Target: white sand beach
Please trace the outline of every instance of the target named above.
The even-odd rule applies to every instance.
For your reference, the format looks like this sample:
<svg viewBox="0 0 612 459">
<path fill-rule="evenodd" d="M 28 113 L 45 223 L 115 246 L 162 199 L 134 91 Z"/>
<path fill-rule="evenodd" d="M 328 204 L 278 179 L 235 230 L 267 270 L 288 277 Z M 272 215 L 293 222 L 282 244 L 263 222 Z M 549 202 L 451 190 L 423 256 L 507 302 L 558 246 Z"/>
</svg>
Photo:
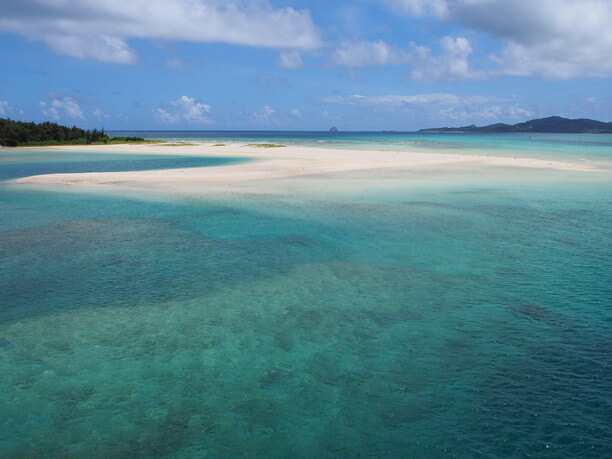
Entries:
<svg viewBox="0 0 612 459">
<path fill-rule="evenodd" d="M 225 156 L 249 158 L 254 160 L 230 165 L 176 169 L 120 172 L 104 172 L 37 175 L 18 179 L 16 183 L 25 184 L 71 186 L 121 185 L 138 184 L 229 182 L 272 179 L 379 169 L 407 169 L 449 166 L 494 166 L 592 172 L 604 170 L 589 165 L 532 158 L 477 155 L 470 154 L 426 153 L 403 151 L 373 151 L 289 146 L 269 148 L 246 145 L 236 143 L 220 146 L 202 144 L 175 146 L 150 144 L 142 145 L 108 145 L 45 147 L 49 150 L 88 151 L 97 153 L 148 154 L 214 157 Z"/>
</svg>

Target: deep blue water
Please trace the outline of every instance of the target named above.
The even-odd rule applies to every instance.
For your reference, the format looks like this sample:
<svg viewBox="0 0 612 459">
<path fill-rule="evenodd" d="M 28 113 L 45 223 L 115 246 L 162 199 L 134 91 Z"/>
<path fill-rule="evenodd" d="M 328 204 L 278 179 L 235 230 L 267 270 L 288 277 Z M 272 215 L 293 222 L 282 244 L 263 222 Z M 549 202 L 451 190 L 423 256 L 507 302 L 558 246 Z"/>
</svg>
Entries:
<svg viewBox="0 0 612 459">
<path fill-rule="evenodd" d="M 546 172 L 514 175 L 505 171 L 465 171 L 412 184 L 412 176 L 375 179 L 356 175 L 346 187 L 338 176 L 331 187 L 321 180 L 300 194 L 281 188 L 259 194 L 180 196 L 44 190 L 0 183 L 0 457 L 121 457 L 125 456 L 214 457 L 443 457 L 610 457 L 612 450 L 612 352 L 611 219 L 612 185 L 606 173 Z M 186 159 L 123 156 L 112 161 L 60 152 L 25 158 L 1 150 L 0 172 L 5 178 L 46 172 L 185 166 Z"/>
</svg>

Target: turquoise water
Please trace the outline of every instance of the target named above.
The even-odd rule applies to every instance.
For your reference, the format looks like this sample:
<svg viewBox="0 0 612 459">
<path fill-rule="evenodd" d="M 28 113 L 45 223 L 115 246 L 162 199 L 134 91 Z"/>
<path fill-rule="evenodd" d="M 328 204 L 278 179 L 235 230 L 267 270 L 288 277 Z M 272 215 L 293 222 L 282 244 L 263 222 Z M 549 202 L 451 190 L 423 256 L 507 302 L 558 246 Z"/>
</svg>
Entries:
<svg viewBox="0 0 612 459">
<path fill-rule="evenodd" d="M 506 168 L 487 171 L 463 169 L 452 172 L 420 170 L 412 176 L 358 173 L 345 177 L 281 180 L 255 193 L 246 188 L 230 194 L 155 195 L 46 190 L 0 183 L 0 455 L 4 457 L 112 457 L 135 456 L 200 457 L 416 457 L 468 456 L 609 457 L 612 452 L 612 362 L 611 211 L 612 185 L 606 173 L 535 172 Z M 12 151 L 0 153 L 0 169 L 8 178 L 31 171 L 109 167 L 61 152 L 25 161 Z M 152 158 L 122 156 L 119 161 L 133 169 L 150 167 Z M 157 158 L 170 168 L 172 158 Z"/>
<path fill-rule="evenodd" d="M 335 132 L 248 131 L 242 132 L 226 131 L 119 131 L 110 135 L 126 135 L 175 141 L 228 142 L 274 142 L 292 145 L 316 146 L 323 148 L 341 148 L 386 151 L 396 150 L 429 152 L 433 151 L 456 152 L 504 156 L 508 155 L 530 157 L 535 150 L 539 158 L 562 159 L 599 164 L 603 161 L 612 162 L 612 134 L 519 134 L 422 133 L 416 132 Z"/>
<path fill-rule="evenodd" d="M 31 149 L 9 150 L 4 151 L 0 150 L 0 180 L 5 180 L 22 177 L 43 174 L 64 173 L 106 172 L 147 170 L 215 166 L 233 164 L 244 161 L 244 159 L 228 157 L 167 156 L 159 155 L 135 155 L 66 151 L 50 151 Z"/>
</svg>

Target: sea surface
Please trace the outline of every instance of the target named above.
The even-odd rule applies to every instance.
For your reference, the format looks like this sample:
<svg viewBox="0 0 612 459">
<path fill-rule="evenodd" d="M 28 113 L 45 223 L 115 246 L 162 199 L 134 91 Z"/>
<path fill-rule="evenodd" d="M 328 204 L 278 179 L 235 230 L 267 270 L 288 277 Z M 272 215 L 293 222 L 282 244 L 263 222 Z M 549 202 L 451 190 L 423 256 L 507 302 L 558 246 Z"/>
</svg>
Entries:
<svg viewBox="0 0 612 459">
<path fill-rule="evenodd" d="M 108 134 L 114 136 L 131 136 L 172 141 L 210 142 L 215 143 L 230 142 L 247 143 L 270 142 L 290 145 L 313 146 L 321 148 L 342 148 L 381 151 L 392 151 L 397 150 L 426 152 L 439 151 L 449 153 L 460 152 L 470 154 L 478 154 L 502 156 L 516 156 L 531 157 L 535 151 L 539 158 L 560 159 L 588 162 L 609 162 L 612 158 L 612 134 L 566 134 L 522 133 L 500 134 L 466 133 L 437 133 L 381 131 L 366 132 L 290 131 L 113 131 Z"/>
<path fill-rule="evenodd" d="M 612 457 L 612 183 L 609 172 L 540 171 L 506 167 L 422 169 L 411 173 L 363 172 L 253 183 L 228 193 L 194 190 L 190 193 L 135 192 L 15 185 L 10 179 L 44 173 L 196 167 L 230 163 L 238 159 L 98 154 L 58 150 L 0 149 L 0 364 L 0 457 L 587 457 Z M 547 136 L 545 141 L 507 136 L 426 135 L 435 150 L 445 141 L 453 151 L 514 152 L 536 157 L 555 157 L 608 165 L 612 164 L 611 136 Z M 209 138 L 198 132 L 201 140 L 323 143 L 329 134 L 217 133 Z M 339 142 L 373 150 L 388 149 L 389 138 L 376 144 L 368 132 Z M 418 134 L 398 134 L 401 149 Z M 186 139 L 189 135 L 157 133 L 157 137 Z"/>
</svg>

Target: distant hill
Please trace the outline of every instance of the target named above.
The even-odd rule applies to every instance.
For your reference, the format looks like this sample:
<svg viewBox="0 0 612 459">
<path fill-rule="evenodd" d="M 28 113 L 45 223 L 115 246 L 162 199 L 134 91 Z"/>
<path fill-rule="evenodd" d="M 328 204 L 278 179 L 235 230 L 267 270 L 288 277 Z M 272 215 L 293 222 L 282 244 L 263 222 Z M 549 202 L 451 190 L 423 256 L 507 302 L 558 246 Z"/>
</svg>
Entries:
<svg viewBox="0 0 612 459">
<path fill-rule="evenodd" d="M 536 119 L 525 122 L 512 125 L 501 123 L 480 127 L 473 125 L 455 128 L 444 127 L 438 128 L 423 129 L 418 132 L 455 132 L 478 133 L 612 133 L 612 122 L 607 123 L 589 119 L 569 119 L 557 116 L 544 118 Z"/>
</svg>

